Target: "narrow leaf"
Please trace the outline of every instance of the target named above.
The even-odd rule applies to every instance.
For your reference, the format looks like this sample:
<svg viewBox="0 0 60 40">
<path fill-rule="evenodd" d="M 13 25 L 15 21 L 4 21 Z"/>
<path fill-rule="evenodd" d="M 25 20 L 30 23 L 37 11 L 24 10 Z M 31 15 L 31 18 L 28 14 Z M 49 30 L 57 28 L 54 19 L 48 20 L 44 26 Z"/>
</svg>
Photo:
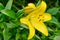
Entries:
<svg viewBox="0 0 60 40">
<path fill-rule="evenodd" d="M 4 27 L 3 34 L 4 40 L 8 40 L 9 38 L 8 33 L 8 29 L 6 24 L 4 22 Z"/>
<path fill-rule="evenodd" d="M 18 10 L 17 15 L 16 13 L 17 18 L 21 18 L 23 14 L 23 10 Z"/>
<path fill-rule="evenodd" d="M 13 1 L 14 0 L 9 0 L 5 8 L 6 9 L 11 9 Z"/>
</svg>

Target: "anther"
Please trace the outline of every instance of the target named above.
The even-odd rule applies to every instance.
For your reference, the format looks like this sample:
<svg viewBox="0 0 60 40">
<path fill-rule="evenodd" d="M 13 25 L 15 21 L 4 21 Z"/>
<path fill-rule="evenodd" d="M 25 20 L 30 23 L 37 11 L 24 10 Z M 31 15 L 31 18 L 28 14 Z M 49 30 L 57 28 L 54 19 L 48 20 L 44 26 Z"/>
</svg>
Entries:
<svg viewBox="0 0 60 40">
<path fill-rule="evenodd" d="M 42 19 L 38 20 L 41 21 L 41 20 Z"/>
<path fill-rule="evenodd" d="M 43 15 L 38 15 L 41 16 Z"/>
</svg>

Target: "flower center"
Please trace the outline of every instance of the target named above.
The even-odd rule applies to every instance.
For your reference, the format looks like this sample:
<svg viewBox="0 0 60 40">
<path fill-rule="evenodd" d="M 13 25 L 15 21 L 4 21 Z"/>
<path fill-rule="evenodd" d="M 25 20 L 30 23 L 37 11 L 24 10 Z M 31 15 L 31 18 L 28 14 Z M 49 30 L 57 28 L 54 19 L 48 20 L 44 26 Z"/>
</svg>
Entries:
<svg viewBox="0 0 60 40">
<path fill-rule="evenodd" d="M 38 17 L 39 23 L 40 21 L 44 22 L 44 16 L 43 15 L 39 15 Z"/>
</svg>

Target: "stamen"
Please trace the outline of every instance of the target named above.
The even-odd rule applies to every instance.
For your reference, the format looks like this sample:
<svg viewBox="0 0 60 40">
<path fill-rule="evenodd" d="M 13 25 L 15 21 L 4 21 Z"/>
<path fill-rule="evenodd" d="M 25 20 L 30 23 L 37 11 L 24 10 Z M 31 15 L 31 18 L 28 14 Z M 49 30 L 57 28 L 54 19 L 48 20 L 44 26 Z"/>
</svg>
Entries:
<svg viewBox="0 0 60 40">
<path fill-rule="evenodd" d="M 43 17 L 44 19 L 44 16 Z"/>
<path fill-rule="evenodd" d="M 39 16 L 38 19 L 40 18 Z"/>
<path fill-rule="evenodd" d="M 41 20 L 40 18 L 39 23 Z"/>
<path fill-rule="evenodd" d="M 41 16 L 43 15 L 38 15 Z"/>
</svg>

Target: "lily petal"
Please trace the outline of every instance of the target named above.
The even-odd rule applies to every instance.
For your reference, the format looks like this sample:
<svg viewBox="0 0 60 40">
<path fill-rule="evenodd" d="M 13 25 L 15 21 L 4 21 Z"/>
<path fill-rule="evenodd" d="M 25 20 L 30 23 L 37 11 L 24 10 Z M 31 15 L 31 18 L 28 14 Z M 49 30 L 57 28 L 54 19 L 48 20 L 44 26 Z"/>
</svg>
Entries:
<svg viewBox="0 0 60 40">
<path fill-rule="evenodd" d="M 29 34 L 28 39 L 32 39 L 33 38 L 35 34 L 35 30 L 33 26 L 29 23 L 28 24 L 30 33 Z"/>
<path fill-rule="evenodd" d="M 33 3 L 29 3 L 28 6 L 25 7 L 25 9 L 32 8 L 36 8 L 34 4 Z"/>
<path fill-rule="evenodd" d="M 28 6 L 27 5 L 24 9 L 24 12 L 28 14 L 34 10 L 36 8 L 34 4 L 33 3 L 29 3 Z"/>
<path fill-rule="evenodd" d="M 44 13 L 45 12 L 47 7 L 46 2 L 42 1 L 40 5 L 35 9 L 37 9 L 37 13 Z"/>
<path fill-rule="evenodd" d="M 48 31 L 46 27 L 43 22 L 40 22 L 34 18 L 30 18 L 32 19 L 30 20 L 34 28 L 38 30 L 38 31 L 43 33 L 44 35 L 48 36 Z"/>
<path fill-rule="evenodd" d="M 25 18 L 21 18 L 20 21 L 22 23 L 27 24 L 29 23 L 27 23 L 28 19 L 24 17 Z"/>
<path fill-rule="evenodd" d="M 51 14 L 47 13 L 44 13 L 44 14 L 36 16 L 35 18 L 39 20 L 40 21 L 44 22 L 48 21 L 52 19 Z"/>
<path fill-rule="evenodd" d="M 44 13 L 43 16 L 43 20 L 44 22 L 48 21 L 52 19 L 51 14 L 47 13 Z"/>
<path fill-rule="evenodd" d="M 27 18 L 24 18 L 20 19 L 21 22 L 27 25 L 28 25 L 29 29 L 29 33 L 28 40 L 32 38 L 33 38 L 33 37 L 35 34 L 35 30 Z"/>
</svg>

